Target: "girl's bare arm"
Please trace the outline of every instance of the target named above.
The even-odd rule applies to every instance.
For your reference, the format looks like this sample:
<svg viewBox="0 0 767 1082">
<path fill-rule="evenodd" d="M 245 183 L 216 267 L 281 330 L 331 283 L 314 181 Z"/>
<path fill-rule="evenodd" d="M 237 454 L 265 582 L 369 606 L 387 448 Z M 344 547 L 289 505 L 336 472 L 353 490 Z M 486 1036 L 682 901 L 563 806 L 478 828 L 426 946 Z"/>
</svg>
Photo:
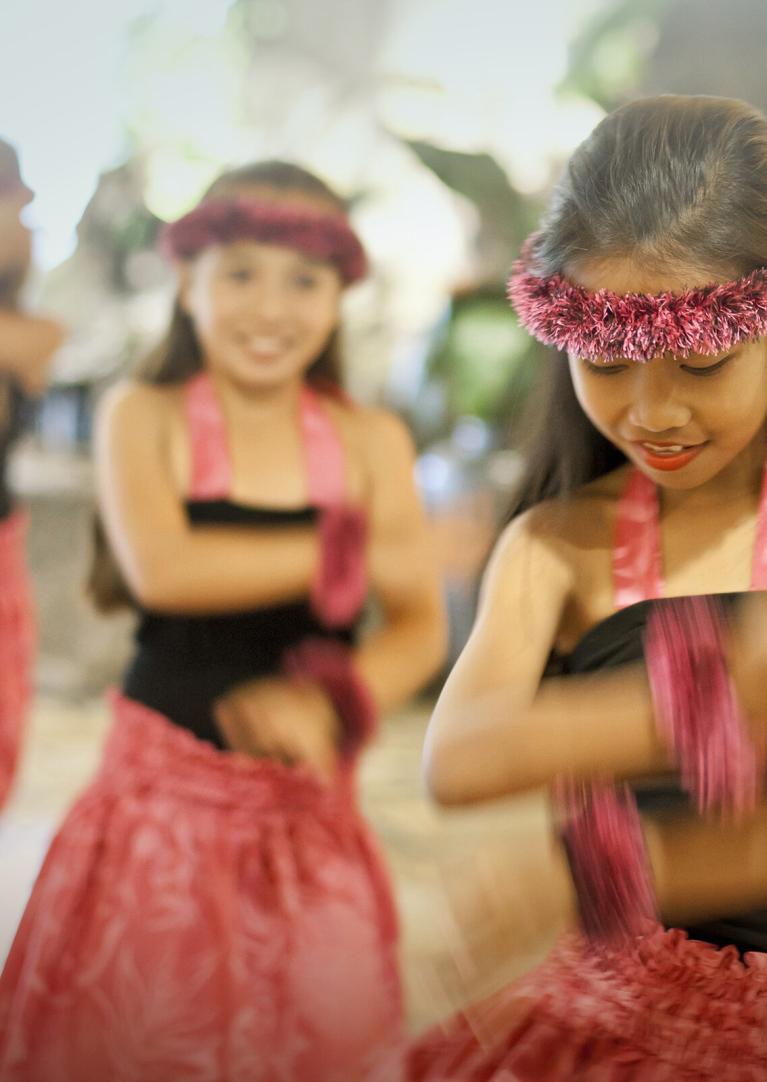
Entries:
<svg viewBox="0 0 767 1082">
<path fill-rule="evenodd" d="M 446 646 L 446 625 L 440 577 L 422 507 L 415 487 L 414 470 L 415 457 L 409 433 L 393 415 L 379 411 L 365 410 L 364 418 L 367 471 L 371 480 L 369 558 L 371 585 L 381 609 L 382 623 L 357 649 L 356 662 L 380 708 L 384 710 L 403 702 L 433 676 L 444 659 Z"/>
<path fill-rule="evenodd" d="M 13 376 L 27 393 L 33 395 L 40 394 L 45 388 L 50 361 L 64 339 L 64 331 L 60 324 L 53 320 L 27 314 L 10 309 L 0 309 L 0 370 Z"/>
<path fill-rule="evenodd" d="M 435 799 L 447 804 L 470 803 L 542 786 L 564 772 L 584 777 L 646 775 L 669 770 L 668 755 L 657 736 L 644 665 L 585 676 L 542 679 L 571 587 L 571 572 L 546 537 L 544 505 L 514 521 L 499 542 L 488 569 L 475 628 L 437 703 L 427 734 L 426 777 Z"/>
<path fill-rule="evenodd" d="M 142 605 L 155 610 L 183 613 L 236 611 L 301 598 L 308 593 L 318 560 L 317 532 L 311 526 L 275 531 L 262 528 L 190 528 L 171 471 L 168 400 L 154 388 L 137 384 L 120 385 L 103 402 L 97 417 L 95 451 L 98 502 L 108 537 L 131 592 Z"/>
</svg>

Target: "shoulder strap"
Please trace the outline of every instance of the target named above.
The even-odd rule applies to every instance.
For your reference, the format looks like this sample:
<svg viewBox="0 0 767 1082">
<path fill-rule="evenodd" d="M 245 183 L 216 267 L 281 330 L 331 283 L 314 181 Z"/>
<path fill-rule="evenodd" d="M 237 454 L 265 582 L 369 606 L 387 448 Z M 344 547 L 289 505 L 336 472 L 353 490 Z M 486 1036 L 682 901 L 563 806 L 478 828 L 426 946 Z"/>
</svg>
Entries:
<svg viewBox="0 0 767 1082">
<path fill-rule="evenodd" d="M 302 432 L 310 502 L 319 507 L 337 506 L 346 502 L 347 494 L 347 483 L 344 450 L 339 434 L 328 412 L 323 406 L 320 395 L 312 388 L 304 383 L 300 401 L 300 421 Z"/>
<path fill-rule="evenodd" d="M 224 421 L 210 376 L 204 371 L 188 380 L 185 389 L 185 407 L 190 441 L 191 471 L 189 497 L 196 499 L 224 499 L 230 495 L 232 479 L 230 458 Z M 319 507 L 337 506 L 346 502 L 346 470 L 344 450 L 339 434 L 318 393 L 305 384 L 301 391 L 299 410 L 310 503 Z"/>
<path fill-rule="evenodd" d="M 656 487 L 640 470 L 633 470 L 618 506 L 613 555 L 613 577 L 616 608 L 623 608 L 638 601 L 661 597 L 664 592 L 662 564 L 659 504 Z M 766 464 L 762 482 L 750 586 L 751 590 L 767 590 L 767 468 Z"/>
<path fill-rule="evenodd" d="M 656 487 L 650 479 L 638 469 L 633 469 L 630 474 L 625 488 L 618 505 L 612 558 L 614 599 L 616 609 L 624 608 L 637 602 L 661 597 L 664 591 L 658 494 Z"/>
<path fill-rule="evenodd" d="M 211 379 L 207 372 L 200 372 L 185 384 L 185 407 L 189 436 L 191 463 L 189 497 L 198 500 L 226 499 L 230 494 L 232 478 L 230 458 L 224 421 Z"/>
<path fill-rule="evenodd" d="M 757 521 L 757 527 L 752 567 L 751 590 L 767 590 L 767 465 L 766 463 L 763 477 Z"/>
</svg>

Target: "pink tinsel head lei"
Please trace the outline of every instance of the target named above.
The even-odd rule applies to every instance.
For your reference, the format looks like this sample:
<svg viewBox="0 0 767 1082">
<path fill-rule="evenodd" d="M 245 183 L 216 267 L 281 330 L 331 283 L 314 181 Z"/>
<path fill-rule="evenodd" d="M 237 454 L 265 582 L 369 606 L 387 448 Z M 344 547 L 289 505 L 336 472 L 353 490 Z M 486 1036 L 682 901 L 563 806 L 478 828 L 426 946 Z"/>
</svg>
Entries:
<svg viewBox="0 0 767 1082">
<path fill-rule="evenodd" d="M 207 199 L 177 221 L 166 226 L 160 237 L 161 249 L 167 257 L 175 261 L 192 259 L 206 248 L 218 244 L 224 245 L 244 240 L 292 248 L 336 267 L 345 285 L 358 281 L 367 274 L 367 262 L 362 245 L 343 214 L 330 214 L 312 210 L 297 204 L 260 201 L 241 198 Z"/>
<path fill-rule="evenodd" d="M 509 277 L 507 293 L 523 325 L 538 341 L 578 356 L 606 360 L 627 359 L 642 362 L 667 354 L 683 358 L 693 354 L 714 355 L 767 334 L 767 268 L 760 267 L 742 278 L 721 284 L 713 284 L 679 293 L 641 294 L 636 293 L 618 294 L 605 289 L 593 292 L 569 282 L 559 274 L 540 277 L 531 272 L 528 262 L 534 236 L 526 244 Z"/>
</svg>

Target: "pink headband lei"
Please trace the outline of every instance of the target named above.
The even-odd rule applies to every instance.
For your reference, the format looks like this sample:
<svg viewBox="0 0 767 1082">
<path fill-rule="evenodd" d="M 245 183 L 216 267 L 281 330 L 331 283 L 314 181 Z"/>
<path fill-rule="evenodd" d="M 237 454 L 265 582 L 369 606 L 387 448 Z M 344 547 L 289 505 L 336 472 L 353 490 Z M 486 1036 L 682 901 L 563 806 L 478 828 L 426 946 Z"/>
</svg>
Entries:
<svg viewBox="0 0 767 1082">
<path fill-rule="evenodd" d="M 713 355 L 767 334 L 767 268 L 758 268 L 742 278 L 722 284 L 715 284 L 678 293 L 642 294 L 630 293 L 621 295 L 607 290 L 592 292 L 570 283 L 559 274 L 540 277 L 531 272 L 527 264 L 534 237 L 525 244 L 522 255 L 512 268 L 507 293 L 522 323 L 533 336 L 543 343 L 579 356 L 606 360 L 627 359 L 642 362 L 667 354 L 684 358 L 692 354 Z"/>
<path fill-rule="evenodd" d="M 192 258 L 211 245 L 232 243 L 241 240 L 251 240 L 296 249 L 322 261 L 334 264 L 346 286 L 363 278 L 367 271 L 367 262 L 362 245 L 343 214 L 325 214 L 292 205 L 238 198 L 204 200 L 188 214 L 163 229 L 160 240 L 161 249 L 172 260 L 184 260 Z"/>
</svg>

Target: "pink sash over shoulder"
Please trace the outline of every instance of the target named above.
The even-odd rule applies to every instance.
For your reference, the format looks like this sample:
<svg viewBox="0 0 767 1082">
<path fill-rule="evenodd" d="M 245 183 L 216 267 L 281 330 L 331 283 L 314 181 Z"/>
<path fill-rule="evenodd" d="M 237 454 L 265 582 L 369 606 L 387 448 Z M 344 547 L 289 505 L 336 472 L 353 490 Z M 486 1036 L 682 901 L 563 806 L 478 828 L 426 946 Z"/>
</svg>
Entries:
<svg viewBox="0 0 767 1082">
<path fill-rule="evenodd" d="M 114 724 L 96 777 L 69 813 L 53 841 L 0 979 L 0 1079 L 4 1082 L 349 1082 L 366 1077 L 381 1053 L 401 1041 L 401 1000 L 396 958 L 397 926 L 389 885 L 375 842 L 357 810 L 352 764 L 340 769 L 335 783 L 326 783 L 309 769 L 220 750 L 147 707 L 113 693 Z M 207 376 L 189 383 L 187 401 L 193 452 L 193 499 L 227 498 L 231 479 L 220 416 Z M 335 454 L 336 467 L 322 481 L 338 494 L 343 456 Z"/>
<path fill-rule="evenodd" d="M 31 695 L 31 682 L 35 640 L 35 622 L 31 587 L 27 572 L 25 556 L 26 514 L 16 511 L 0 522 L 0 809 L 6 802 L 16 775 L 22 741 L 25 721 Z"/>
<path fill-rule="evenodd" d="M 735 946 L 721 948 L 689 938 L 685 932 L 648 922 L 646 932 L 628 945 L 595 949 L 578 933 L 563 937 L 542 964 L 495 995 L 429 1030 L 410 1046 L 405 1056 L 407 1082 L 763 1082 L 767 1077 L 767 953 L 748 952 L 742 960 Z M 664 595 L 658 498 L 654 484 L 636 470 L 630 476 L 618 509 L 613 564 L 616 609 Z M 750 588 L 767 590 L 767 469 L 760 506 Z M 387 1082 L 384 1072 L 375 1082 Z"/>
</svg>

